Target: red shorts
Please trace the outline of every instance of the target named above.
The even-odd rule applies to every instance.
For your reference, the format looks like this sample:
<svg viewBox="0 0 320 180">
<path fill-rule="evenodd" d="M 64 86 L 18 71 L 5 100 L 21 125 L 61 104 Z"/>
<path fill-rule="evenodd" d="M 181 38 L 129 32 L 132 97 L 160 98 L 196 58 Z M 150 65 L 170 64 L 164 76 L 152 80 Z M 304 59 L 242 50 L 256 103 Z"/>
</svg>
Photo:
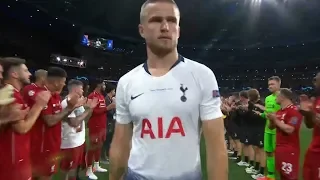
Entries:
<svg viewBox="0 0 320 180">
<path fill-rule="evenodd" d="M 308 150 L 305 156 L 305 159 L 303 169 L 303 179 L 306 180 L 320 180 L 320 152 L 313 152 L 309 150 Z"/>
<path fill-rule="evenodd" d="M 32 171 L 34 175 L 38 177 L 41 176 L 47 177 L 51 176 L 57 172 L 58 166 L 58 162 L 63 158 L 60 156 L 60 152 L 52 153 L 54 152 L 47 151 L 45 152 L 32 154 Z"/>
<path fill-rule="evenodd" d="M 85 147 L 84 143 L 83 145 L 74 148 L 62 149 L 61 150 L 62 158 L 61 162 L 60 167 L 63 171 L 68 171 L 72 169 L 76 169 L 79 165 L 80 167 L 84 161 L 84 145 Z"/>
<path fill-rule="evenodd" d="M 23 162 L 23 161 L 13 166 L 7 165 L 8 164 L 3 164 L 3 166 L 0 166 L 0 179 L 3 180 L 31 180 L 32 178 L 32 172 L 30 162 Z"/>
<path fill-rule="evenodd" d="M 96 127 L 95 128 L 89 127 L 89 132 L 90 142 L 90 146 L 104 145 L 103 144 L 106 139 L 106 128 L 102 128 Z"/>
<path fill-rule="evenodd" d="M 291 150 L 277 150 L 276 148 L 275 157 L 276 168 L 279 173 L 280 173 L 281 179 L 281 180 L 285 180 L 287 179 L 289 180 L 294 179 L 298 179 L 299 175 L 299 152 L 295 150 L 289 151 Z"/>
</svg>

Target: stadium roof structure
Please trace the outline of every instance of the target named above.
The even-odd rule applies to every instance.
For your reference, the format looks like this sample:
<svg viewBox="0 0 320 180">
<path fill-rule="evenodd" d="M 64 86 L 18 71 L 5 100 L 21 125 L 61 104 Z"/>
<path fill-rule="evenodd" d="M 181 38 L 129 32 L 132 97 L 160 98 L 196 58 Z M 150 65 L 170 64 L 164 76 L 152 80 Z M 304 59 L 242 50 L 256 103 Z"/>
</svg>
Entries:
<svg viewBox="0 0 320 180">
<path fill-rule="evenodd" d="M 198 46 L 226 48 L 244 48 L 268 46 L 283 44 L 291 44 L 319 40 L 320 20 L 320 1 L 314 0 L 186 0 L 176 0 L 181 12 L 181 35 L 180 44 Z M 140 7 L 145 0 L 96 0 L 92 1 L 78 0 L 18 0 L 28 4 L 47 13 L 51 16 L 67 20 L 71 23 L 96 29 L 100 31 L 127 38 L 141 40 L 139 36 L 137 26 L 139 22 L 139 15 Z"/>
</svg>

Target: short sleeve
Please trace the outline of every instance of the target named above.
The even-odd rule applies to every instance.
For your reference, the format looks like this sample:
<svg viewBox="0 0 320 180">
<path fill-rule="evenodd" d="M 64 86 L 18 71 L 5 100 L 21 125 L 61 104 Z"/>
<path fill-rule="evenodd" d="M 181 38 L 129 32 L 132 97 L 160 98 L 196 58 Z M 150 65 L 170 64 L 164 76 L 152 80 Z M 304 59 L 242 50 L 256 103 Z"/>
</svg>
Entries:
<svg viewBox="0 0 320 180">
<path fill-rule="evenodd" d="M 200 102 L 200 117 L 202 121 L 211 120 L 219 118 L 223 116 L 220 106 L 221 106 L 221 102 L 218 84 L 215 76 L 213 72 L 208 68 L 206 68 L 202 74 L 202 75 L 200 79 L 201 92 L 202 98 Z"/>
<path fill-rule="evenodd" d="M 302 122 L 302 115 L 296 110 L 292 110 L 294 109 L 290 110 L 290 113 L 288 113 L 287 122 L 287 124 L 296 128 L 299 128 Z"/>
<path fill-rule="evenodd" d="M 125 89 L 125 83 L 124 85 L 123 79 L 120 79 L 117 86 L 116 95 L 116 119 L 117 123 L 122 124 L 128 124 L 132 122 L 129 110 L 128 103 L 126 103 L 126 101 L 125 96 L 126 96 L 125 92 L 127 92 Z"/>
</svg>

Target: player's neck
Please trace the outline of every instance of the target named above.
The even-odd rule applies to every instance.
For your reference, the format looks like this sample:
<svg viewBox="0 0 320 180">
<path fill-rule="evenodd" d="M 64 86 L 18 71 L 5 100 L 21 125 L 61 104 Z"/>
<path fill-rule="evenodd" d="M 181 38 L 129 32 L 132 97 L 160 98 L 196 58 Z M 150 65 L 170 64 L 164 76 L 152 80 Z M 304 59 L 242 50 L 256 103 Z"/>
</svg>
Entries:
<svg viewBox="0 0 320 180">
<path fill-rule="evenodd" d="M 276 95 L 277 95 L 280 90 L 276 90 L 276 91 L 271 94 Z"/>
<path fill-rule="evenodd" d="M 19 80 L 13 79 L 7 79 L 9 80 L 5 80 L 4 83 L 5 84 L 9 84 L 13 86 L 16 90 L 20 91 L 21 90 L 23 86 L 21 82 Z"/>
<path fill-rule="evenodd" d="M 33 83 L 35 84 L 35 85 L 39 87 L 44 87 L 44 83 L 37 81 Z"/>
<path fill-rule="evenodd" d="M 94 92 L 96 92 L 100 94 L 102 94 L 101 90 L 99 89 L 94 89 Z"/>
<path fill-rule="evenodd" d="M 46 82 L 44 86 L 48 89 L 47 90 L 51 92 L 52 93 L 58 93 L 58 92 L 54 90 L 56 89 L 52 86 L 51 85 L 49 82 Z"/>
<path fill-rule="evenodd" d="M 293 103 L 290 101 L 285 101 L 280 104 L 281 108 L 281 109 L 285 109 L 286 108 Z"/>
<path fill-rule="evenodd" d="M 148 68 L 166 69 L 169 70 L 178 59 L 179 55 L 176 49 L 171 52 L 170 53 L 163 56 L 159 56 L 151 52 L 151 51 L 148 47 L 147 50 L 147 62 Z"/>
</svg>

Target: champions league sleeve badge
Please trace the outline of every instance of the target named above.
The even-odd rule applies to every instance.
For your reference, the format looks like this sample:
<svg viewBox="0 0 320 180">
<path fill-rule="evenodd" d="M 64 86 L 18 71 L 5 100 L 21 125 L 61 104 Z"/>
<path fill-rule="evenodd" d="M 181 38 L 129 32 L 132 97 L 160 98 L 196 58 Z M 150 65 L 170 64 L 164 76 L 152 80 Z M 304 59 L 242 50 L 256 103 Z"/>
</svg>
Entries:
<svg viewBox="0 0 320 180">
<path fill-rule="evenodd" d="M 218 90 L 213 90 L 212 93 L 212 97 L 215 98 L 220 97 L 220 94 Z"/>
</svg>

